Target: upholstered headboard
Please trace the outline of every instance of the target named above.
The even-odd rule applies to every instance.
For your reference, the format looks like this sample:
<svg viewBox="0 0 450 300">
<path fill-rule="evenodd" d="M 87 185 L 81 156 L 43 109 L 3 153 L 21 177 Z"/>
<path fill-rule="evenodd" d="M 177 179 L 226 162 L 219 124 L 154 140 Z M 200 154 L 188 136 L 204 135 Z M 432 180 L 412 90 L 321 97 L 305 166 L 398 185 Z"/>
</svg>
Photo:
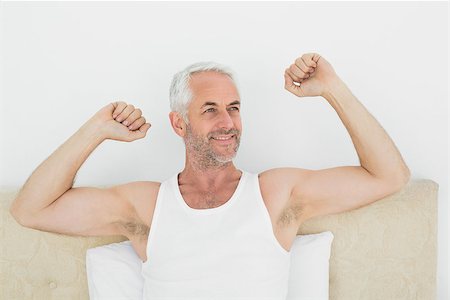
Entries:
<svg viewBox="0 0 450 300">
<path fill-rule="evenodd" d="M 436 299 L 437 224 L 437 198 L 438 184 L 429 180 L 413 180 L 400 192 L 370 205 L 350 212 L 313 219 L 304 224 L 299 230 L 298 234 L 316 233 L 328 230 L 332 231 L 334 235 L 330 265 L 330 299 L 337 300 L 368 299 Z M 0 270 L 0 299 L 88 299 L 88 293 L 85 268 L 85 255 L 88 248 L 125 240 L 121 237 L 105 237 L 99 238 L 66 236 L 23 228 L 9 215 L 9 206 L 18 190 L 0 190 Z"/>
</svg>

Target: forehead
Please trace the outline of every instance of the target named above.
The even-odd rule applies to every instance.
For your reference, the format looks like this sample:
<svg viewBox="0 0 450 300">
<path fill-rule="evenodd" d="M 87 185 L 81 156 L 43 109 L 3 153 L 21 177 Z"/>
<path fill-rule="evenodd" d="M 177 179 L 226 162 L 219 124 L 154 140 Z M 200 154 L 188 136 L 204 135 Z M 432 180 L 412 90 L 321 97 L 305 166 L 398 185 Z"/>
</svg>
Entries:
<svg viewBox="0 0 450 300">
<path fill-rule="evenodd" d="M 209 101 L 218 102 L 227 101 L 225 102 L 239 100 L 239 95 L 236 87 L 232 79 L 228 75 L 212 71 L 206 71 L 193 74 L 190 81 L 190 87 L 193 94 L 192 102 L 200 105 L 204 102 Z"/>
</svg>

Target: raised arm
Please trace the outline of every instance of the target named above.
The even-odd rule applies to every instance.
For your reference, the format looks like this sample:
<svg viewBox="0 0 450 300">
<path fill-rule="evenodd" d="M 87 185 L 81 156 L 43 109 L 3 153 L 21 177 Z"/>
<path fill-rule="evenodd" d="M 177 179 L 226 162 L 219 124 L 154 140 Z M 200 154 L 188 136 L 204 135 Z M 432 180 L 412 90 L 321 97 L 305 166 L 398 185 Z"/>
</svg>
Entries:
<svg viewBox="0 0 450 300">
<path fill-rule="evenodd" d="M 313 96 L 323 96 L 337 113 L 351 137 L 359 158 L 360 166 L 346 166 L 315 171 L 302 169 L 290 169 L 278 170 L 273 173 L 287 181 L 293 204 L 302 207 L 303 219 L 321 215 L 341 212 L 365 205 L 398 191 L 408 182 L 410 175 L 409 170 L 393 141 L 377 121 L 357 99 L 341 79 L 337 75 L 329 63 L 322 57 L 314 52 L 298 58 L 285 72 L 285 88 L 298 97 Z"/>
<path fill-rule="evenodd" d="M 130 142 L 144 137 L 150 126 L 145 120 L 140 110 L 123 102 L 108 103 L 91 118 L 74 134 L 44 161 L 37 168 L 28 179 L 17 195 L 10 208 L 10 212 L 18 222 L 24 226 L 42 230 L 77 235 L 108 235 L 121 234 L 122 226 L 118 226 L 134 214 L 133 207 L 126 195 L 128 191 L 134 187 L 145 185 L 145 183 L 133 183 L 104 189 L 83 187 L 77 188 L 72 188 L 75 175 L 81 166 L 98 145 L 107 139 Z"/>
</svg>

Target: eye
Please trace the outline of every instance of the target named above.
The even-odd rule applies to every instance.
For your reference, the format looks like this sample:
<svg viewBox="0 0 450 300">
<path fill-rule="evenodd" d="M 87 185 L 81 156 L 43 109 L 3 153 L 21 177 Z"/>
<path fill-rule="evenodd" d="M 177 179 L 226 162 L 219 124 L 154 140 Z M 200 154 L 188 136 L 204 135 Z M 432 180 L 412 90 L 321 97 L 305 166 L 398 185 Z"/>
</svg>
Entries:
<svg viewBox="0 0 450 300">
<path fill-rule="evenodd" d="M 239 108 L 237 107 L 231 107 L 230 110 L 240 111 L 239 110 Z"/>
<path fill-rule="evenodd" d="M 214 112 L 215 110 L 215 108 L 210 108 L 205 111 L 206 112 Z"/>
</svg>

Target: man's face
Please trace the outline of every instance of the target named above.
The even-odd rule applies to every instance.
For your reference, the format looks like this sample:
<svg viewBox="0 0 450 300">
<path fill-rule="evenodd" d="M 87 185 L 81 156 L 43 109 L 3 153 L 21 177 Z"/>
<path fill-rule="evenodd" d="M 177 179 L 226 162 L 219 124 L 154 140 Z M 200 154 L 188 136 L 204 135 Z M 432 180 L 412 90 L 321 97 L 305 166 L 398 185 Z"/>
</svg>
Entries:
<svg viewBox="0 0 450 300">
<path fill-rule="evenodd" d="M 191 79 L 190 86 L 193 96 L 188 112 L 189 124 L 186 128 L 186 134 L 184 138 L 187 150 L 191 155 L 195 156 L 197 161 L 205 167 L 218 165 L 232 161 L 236 154 L 239 146 L 242 127 L 240 116 L 240 100 L 238 92 L 233 82 L 227 75 L 209 71 L 194 74 Z"/>
</svg>

